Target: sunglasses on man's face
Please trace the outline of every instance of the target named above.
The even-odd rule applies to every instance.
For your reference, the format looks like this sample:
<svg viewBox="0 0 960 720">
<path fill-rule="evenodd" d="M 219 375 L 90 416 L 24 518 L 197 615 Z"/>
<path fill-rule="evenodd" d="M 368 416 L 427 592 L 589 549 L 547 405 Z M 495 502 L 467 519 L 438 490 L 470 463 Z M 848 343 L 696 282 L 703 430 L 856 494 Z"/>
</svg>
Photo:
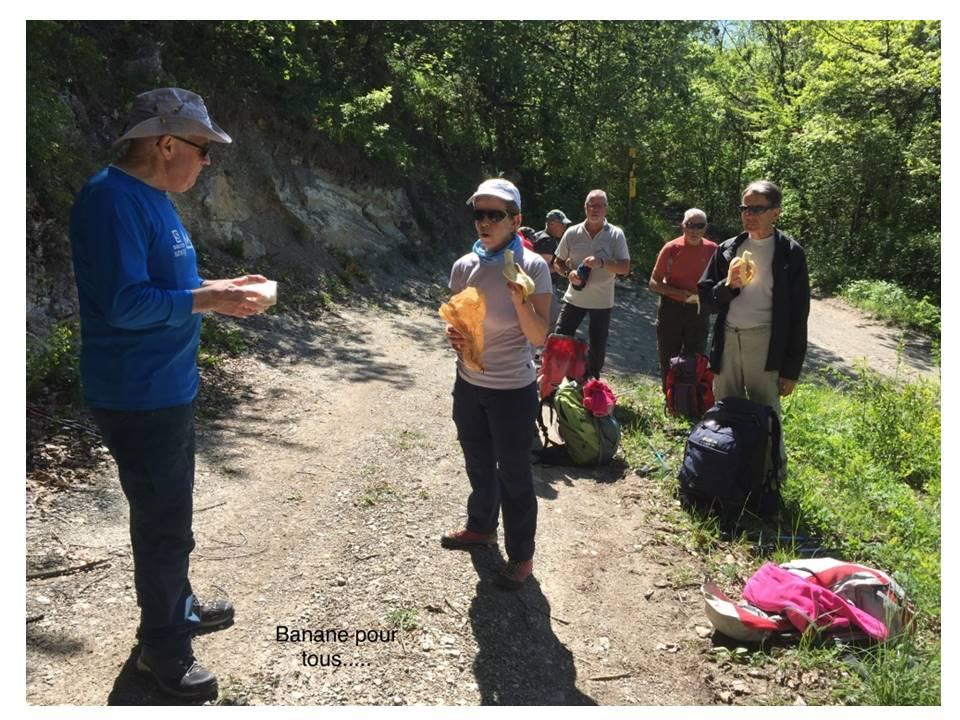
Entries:
<svg viewBox="0 0 960 720">
<path fill-rule="evenodd" d="M 775 207 L 771 205 L 758 205 L 754 206 L 746 205 L 739 205 L 739 212 L 751 215 L 759 215 Z"/>
<path fill-rule="evenodd" d="M 685 222 L 684 226 L 691 229 L 703 229 L 707 226 L 705 222 Z"/>
<path fill-rule="evenodd" d="M 187 144 L 199 150 L 199 155 L 201 159 L 205 159 L 208 157 L 210 150 L 210 145 L 201 145 L 179 136 L 170 135 L 175 139 Z M 159 139 L 157 143 L 159 146 Z"/>
<path fill-rule="evenodd" d="M 491 210 L 477 208 L 473 210 L 473 218 L 475 222 L 482 222 L 486 220 L 492 223 L 498 223 L 505 219 L 508 215 L 505 211 L 496 209 L 489 209 Z"/>
</svg>

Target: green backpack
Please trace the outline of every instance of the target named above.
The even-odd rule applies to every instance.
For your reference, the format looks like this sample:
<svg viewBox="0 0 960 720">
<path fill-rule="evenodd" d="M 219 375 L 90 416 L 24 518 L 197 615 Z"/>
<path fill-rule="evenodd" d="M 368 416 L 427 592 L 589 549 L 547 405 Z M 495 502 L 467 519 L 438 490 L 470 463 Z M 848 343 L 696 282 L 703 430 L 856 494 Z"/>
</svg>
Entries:
<svg viewBox="0 0 960 720">
<path fill-rule="evenodd" d="M 613 416 L 596 417 L 583 406 L 583 392 L 581 386 L 574 381 L 565 379 L 554 393 L 553 402 L 557 417 L 559 435 L 564 441 L 566 449 L 572 461 L 578 465 L 599 465 L 611 461 L 619 445 L 621 433 L 619 425 Z"/>
</svg>

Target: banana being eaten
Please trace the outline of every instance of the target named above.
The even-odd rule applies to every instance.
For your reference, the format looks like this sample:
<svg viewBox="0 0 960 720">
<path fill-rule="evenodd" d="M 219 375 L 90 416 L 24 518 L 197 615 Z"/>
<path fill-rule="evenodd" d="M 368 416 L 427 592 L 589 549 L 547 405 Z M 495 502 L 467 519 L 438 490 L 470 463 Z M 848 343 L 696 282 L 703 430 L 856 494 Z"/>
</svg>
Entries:
<svg viewBox="0 0 960 720">
<path fill-rule="evenodd" d="M 514 260 L 514 254 L 512 250 L 504 250 L 504 267 L 503 274 L 508 281 L 521 285 L 522 289 L 523 301 L 525 302 L 529 295 L 533 293 L 535 288 L 534 282 L 522 269 Z"/>
<path fill-rule="evenodd" d="M 726 284 L 730 284 L 734 270 L 739 266 L 743 265 L 742 277 L 744 286 L 748 285 L 754 278 L 756 273 L 756 264 L 752 257 L 751 251 L 744 251 L 741 257 L 737 257 L 732 260 L 729 266 Z"/>
</svg>

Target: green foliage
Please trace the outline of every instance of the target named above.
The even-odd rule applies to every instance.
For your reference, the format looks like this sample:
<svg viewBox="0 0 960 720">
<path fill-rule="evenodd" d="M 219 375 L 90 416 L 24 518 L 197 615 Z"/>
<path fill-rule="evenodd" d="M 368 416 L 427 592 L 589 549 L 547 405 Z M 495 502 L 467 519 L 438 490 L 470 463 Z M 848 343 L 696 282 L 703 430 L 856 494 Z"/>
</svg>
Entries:
<svg viewBox="0 0 960 720">
<path fill-rule="evenodd" d="M 403 428 L 394 432 L 394 436 L 391 440 L 392 444 L 397 450 L 404 451 L 414 449 L 423 445 L 426 440 L 424 433 L 416 429 Z"/>
<path fill-rule="evenodd" d="M 678 228 L 667 221 L 662 215 L 650 213 L 641 208 L 631 214 L 631 221 L 624 229 L 627 236 L 631 261 L 631 275 L 635 278 L 647 278 L 652 271 L 656 261 L 657 256 L 665 242 L 679 236 L 681 232 Z"/>
<path fill-rule="evenodd" d="M 383 147 L 382 141 L 390 127 L 389 123 L 377 122 L 377 117 L 392 100 L 392 88 L 387 86 L 379 89 L 374 89 L 365 94 L 340 105 L 341 121 L 332 135 L 342 142 L 351 142 L 360 146 L 373 156 L 375 151 Z"/>
<path fill-rule="evenodd" d="M 379 481 L 365 488 L 359 500 L 360 504 L 365 507 L 371 507 L 386 502 L 391 502 L 400 499 L 400 495 L 396 487 L 385 481 Z"/>
<path fill-rule="evenodd" d="M 853 304 L 870 312 L 884 319 L 893 321 L 898 324 L 918 329 L 939 339 L 941 330 L 941 317 L 940 308 L 932 304 L 926 295 L 918 300 L 909 296 L 903 289 L 894 283 L 887 281 L 857 280 L 849 283 L 841 289 L 841 296 Z"/>
<path fill-rule="evenodd" d="M 227 320 L 211 315 L 206 315 L 203 319 L 198 357 L 198 365 L 203 368 L 214 368 L 222 365 L 224 356 L 239 357 L 247 350 L 247 344 L 241 332 Z"/>
<path fill-rule="evenodd" d="M 745 183 L 764 176 L 784 187 L 784 211 L 779 224 L 809 250 L 812 277 L 827 290 L 851 280 L 867 277 L 894 281 L 928 295 L 939 305 L 940 131 L 940 23 L 935 21 L 759 21 L 746 23 L 719 23 L 703 37 L 710 61 L 692 84 L 697 96 L 694 104 L 707 110 L 674 121 L 676 137 L 691 139 L 678 150 L 677 165 L 688 169 L 667 178 L 671 194 L 706 209 L 712 222 L 729 235 L 741 229 L 734 205 Z"/>
<path fill-rule="evenodd" d="M 861 682 L 850 682 L 847 687 L 838 688 L 846 704 L 853 705 L 897 706 L 925 706 L 941 704 L 941 661 L 939 644 L 921 644 L 913 638 L 906 637 L 879 646 L 863 649 L 854 649 L 844 660 L 861 673 Z"/>
<path fill-rule="evenodd" d="M 486 175 L 505 174 L 519 183 L 528 224 L 537 225 L 546 210 L 559 205 L 576 218 L 587 189 L 608 189 L 611 221 L 626 226 L 639 263 L 646 267 L 687 206 L 705 209 L 717 234 L 727 237 L 739 231 L 738 197 L 747 181 L 766 176 L 782 184 L 786 197 L 780 225 L 808 248 L 813 278 L 827 290 L 862 277 L 895 282 L 940 305 L 940 21 L 766 21 L 738 22 L 586 21 L 418 21 L 28 22 L 28 179 L 45 206 L 62 214 L 85 174 L 105 156 L 105 146 L 80 139 L 103 136 L 102 124 L 75 114 L 78 104 L 105 117 L 114 113 L 145 85 L 173 81 L 213 96 L 227 114 L 251 101 L 279 108 L 292 123 L 352 146 L 409 179 L 416 188 L 418 221 L 425 224 Z M 150 78 L 130 72 L 146 48 L 158 49 L 163 75 Z M 627 178 L 632 168 L 638 195 L 627 208 Z"/>
<path fill-rule="evenodd" d="M 71 31 L 66 23 L 42 21 L 27 21 L 27 87 L 26 130 L 27 181 L 36 193 L 41 204 L 54 216 L 65 216 L 77 191 L 100 155 L 102 149 L 90 146 L 80 133 L 70 103 L 70 94 L 103 64 L 93 41 Z"/>
<path fill-rule="evenodd" d="M 329 254 L 340 267 L 335 276 L 328 274 L 325 278 L 321 278 L 321 282 L 326 289 L 333 291 L 335 295 L 342 295 L 348 289 L 357 285 L 365 283 L 368 279 L 368 274 L 363 264 L 357 257 L 337 248 L 329 248 Z"/>
<path fill-rule="evenodd" d="M 41 395 L 56 394 L 63 396 L 68 403 L 78 403 L 80 399 L 80 386 L 79 361 L 80 339 L 79 325 L 74 318 L 57 323 L 49 335 L 40 342 L 27 350 L 26 363 L 26 386 L 28 399 L 33 400 Z"/>
<path fill-rule="evenodd" d="M 417 628 L 419 623 L 418 612 L 415 608 L 396 608 L 387 613 L 387 619 L 391 625 L 401 630 L 406 631 L 412 630 Z"/>
<path fill-rule="evenodd" d="M 862 560 L 893 572 L 929 620 L 940 615 L 940 424 L 939 387 L 923 380 L 900 384 L 862 368 L 858 376 L 837 390 L 826 385 L 802 384 L 784 402 L 785 434 L 791 473 L 784 487 L 784 499 L 794 507 L 803 525 L 839 547 L 849 559 Z"/>
<path fill-rule="evenodd" d="M 636 467 L 648 467 L 658 478 L 672 486 L 682 459 L 685 439 L 690 429 L 690 424 L 685 419 L 669 415 L 665 410 L 663 394 L 659 383 L 637 382 L 626 387 L 618 398 L 618 417 L 622 430 L 621 445 L 630 464 Z"/>
</svg>

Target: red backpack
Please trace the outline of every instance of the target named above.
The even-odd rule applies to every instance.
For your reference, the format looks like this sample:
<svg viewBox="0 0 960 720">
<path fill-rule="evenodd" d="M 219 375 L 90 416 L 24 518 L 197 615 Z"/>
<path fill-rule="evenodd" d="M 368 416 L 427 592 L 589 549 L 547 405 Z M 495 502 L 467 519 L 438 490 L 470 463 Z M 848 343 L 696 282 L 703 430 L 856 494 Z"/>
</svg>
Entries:
<svg viewBox="0 0 960 720">
<path fill-rule="evenodd" d="M 588 343 L 571 336 L 556 334 L 549 334 L 542 350 L 540 373 L 538 377 L 538 387 L 541 400 L 545 400 L 551 396 L 562 381 L 566 378 L 582 383 L 587 369 L 587 359 Z"/>
<path fill-rule="evenodd" d="M 554 404 L 555 393 L 560 384 L 568 378 L 582 384 L 586 376 L 588 344 L 577 337 L 553 333 L 548 336 L 541 353 L 541 364 L 537 380 L 540 399 L 540 407 L 536 418 L 543 440 L 544 447 L 548 446 L 551 442 L 546 424 L 543 419 L 543 406 L 550 408 L 550 422 L 552 423 L 555 411 Z"/>
<path fill-rule="evenodd" d="M 684 353 L 671 359 L 666 379 L 666 407 L 672 415 L 685 416 L 692 420 L 699 420 L 707 410 L 715 404 L 712 386 L 714 376 L 709 367 L 708 357 L 698 353 Z"/>
</svg>

